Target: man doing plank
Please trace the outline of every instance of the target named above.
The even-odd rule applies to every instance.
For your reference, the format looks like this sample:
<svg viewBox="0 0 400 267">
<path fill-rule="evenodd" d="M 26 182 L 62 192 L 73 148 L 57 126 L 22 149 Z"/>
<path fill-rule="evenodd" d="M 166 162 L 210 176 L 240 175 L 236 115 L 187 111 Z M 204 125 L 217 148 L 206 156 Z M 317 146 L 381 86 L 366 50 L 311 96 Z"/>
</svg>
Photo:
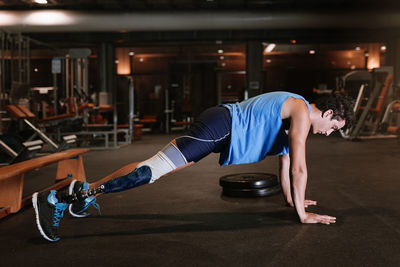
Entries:
<svg viewBox="0 0 400 267">
<path fill-rule="evenodd" d="M 261 161 L 267 156 L 279 156 L 281 186 L 286 203 L 295 208 L 301 223 L 318 223 L 329 224 L 337 222 L 335 217 L 306 212 L 304 208 L 310 205 L 316 205 L 316 201 L 305 199 L 307 179 L 306 150 L 306 141 L 311 128 L 314 134 L 322 134 L 329 136 L 333 131 L 338 130 L 351 123 L 353 119 L 353 100 L 346 96 L 337 94 L 322 97 L 312 104 L 299 95 L 287 92 L 272 92 L 259 95 L 239 103 L 223 105 L 209 108 L 200 115 L 190 129 L 187 135 L 175 138 L 165 147 L 150 159 L 137 163 L 130 164 L 109 175 L 107 181 L 90 184 L 79 182 L 75 180 L 71 183 L 68 193 L 51 191 L 33 194 L 32 200 L 35 210 L 38 228 L 43 237 L 50 241 L 58 241 L 58 226 L 65 210 L 69 207 L 69 212 L 76 217 L 87 217 L 86 209 L 91 205 L 97 206 L 95 195 L 122 191 L 142 185 L 152 183 L 164 175 L 191 165 L 213 152 L 220 153 L 219 165 L 245 164 Z"/>
</svg>

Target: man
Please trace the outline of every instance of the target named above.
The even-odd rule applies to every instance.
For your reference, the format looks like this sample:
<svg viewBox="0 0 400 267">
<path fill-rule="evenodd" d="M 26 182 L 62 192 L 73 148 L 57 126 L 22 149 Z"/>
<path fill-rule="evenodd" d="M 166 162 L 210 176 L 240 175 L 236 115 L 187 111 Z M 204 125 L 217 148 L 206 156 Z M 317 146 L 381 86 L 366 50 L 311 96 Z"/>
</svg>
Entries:
<svg viewBox="0 0 400 267">
<path fill-rule="evenodd" d="M 84 217 L 88 215 L 84 212 L 91 205 L 97 207 L 95 195 L 122 191 L 142 185 L 152 183 L 164 175 L 193 164 L 212 152 L 220 154 L 220 165 L 242 164 L 260 161 L 267 156 L 279 155 L 281 186 L 286 203 L 295 208 L 301 223 L 319 223 L 328 224 L 335 223 L 336 218 L 326 215 L 322 215 L 306 212 L 304 208 L 310 205 L 317 205 L 315 201 L 305 199 L 305 195 L 307 179 L 306 152 L 306 140 L 311 127 L 314 134 L 322 134 L 329 136 L 332 132 L 350 124 L 353 118 L 353 101 L 348 97 L 341 95 L 333 95 L 322 97 L 313 104 L 309 104 L 301 95 L 285 92 L 271 92 L 254 97 L 240 103 L 228 104 L 211 108 L 203 112 L 192 126 L 188 134 L 174 139 L 153 157 L 140 163 L 132 163 L 116 171 L 101 181 L 91 185 L 74 180 L 70 185 L 68 193 L 53 191 L 33 194 L 32 201 L 35 209 L 37 225 L 44 238 L 50 241 L 58 241 L 58 225 L 67 206 L 71 215 L 77 217 Z"/>
</svg>

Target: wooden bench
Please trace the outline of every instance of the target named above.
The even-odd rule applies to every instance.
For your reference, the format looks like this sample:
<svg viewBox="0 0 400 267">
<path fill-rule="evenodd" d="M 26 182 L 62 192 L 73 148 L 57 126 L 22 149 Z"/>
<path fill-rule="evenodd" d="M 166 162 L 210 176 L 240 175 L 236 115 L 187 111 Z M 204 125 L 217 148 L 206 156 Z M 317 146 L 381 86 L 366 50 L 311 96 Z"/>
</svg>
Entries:
<svg viewBox="0 0 400 267">
<path fill-rule="evenodd" d="M 0 168 L 0 218 L 4 217 L 11 213 L 16 213 L 23 207 L 29 204 L 32 196 L 22 197 L 24 180 L 24 174 L 30 171 L 52 164 L 57 163 L 56 183 L 49 187 L 42 190 L 42 191 L 57 190 L 66 186 L 74 179 L 81 181 L 86 181 L 82 155 L 90 150 L 86 149 L 71 149 L 65 151 L 59 152 L 44 156 L 28 160 Z"/>
</svg>

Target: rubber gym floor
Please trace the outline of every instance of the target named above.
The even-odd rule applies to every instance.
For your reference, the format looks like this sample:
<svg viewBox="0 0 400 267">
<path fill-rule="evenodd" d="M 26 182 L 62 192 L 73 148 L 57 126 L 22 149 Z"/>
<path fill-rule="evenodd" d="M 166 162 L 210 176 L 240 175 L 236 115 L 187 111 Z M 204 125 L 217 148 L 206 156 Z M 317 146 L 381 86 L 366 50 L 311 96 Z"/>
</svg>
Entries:
<svg viewBox="0 0 400 267">
<path fill-rule="evenodd" d="M 222 175 L 243 172 L 262 172 L 277 173 L 277 158 L 272 157 L 255 164 L 219 167 L 217 154 L 212 154 L 195 165 L 163 178 L 155 183 L 120 193 L 104 195 L 98 198 L 101 208 L 101 216 L 91 207 L 92 216 L 85 218 L 72 218 L 67 211 L 60 225 L 61 240 L 54 244 L 43 239 L 36 228 L 33 208 L 29 206 L 17 213 L 0 220 L 0 241 L 1 266 L 219 266 L 400 266 L 400 140 L 393 139 L 350 142 L 338 137 L 310 136 L 307 145 L 307 156 L 309 176 L 306 198 L 319 201 L 317 207 L 308 207 L 308 211 L 337 216 L 337 223 L 332 225 L 300 225 L 293 209 L 284 206 L 281 195 L 258 198 L 228 198 L 221 195 L 219 179 Z M 142 160 L 151 156 L 159 150 L 174 136 L 160 135 L 144 135 L 142 140 L 116 150 L 102 151 L 92 151 L 84 155 L 85 168 L 88 181 L 94 181 L 129 163 Z M 29 173 L 25 178 L 24 196 L 52 184 L 55 172 L 55 165 Z"/>
</svg>

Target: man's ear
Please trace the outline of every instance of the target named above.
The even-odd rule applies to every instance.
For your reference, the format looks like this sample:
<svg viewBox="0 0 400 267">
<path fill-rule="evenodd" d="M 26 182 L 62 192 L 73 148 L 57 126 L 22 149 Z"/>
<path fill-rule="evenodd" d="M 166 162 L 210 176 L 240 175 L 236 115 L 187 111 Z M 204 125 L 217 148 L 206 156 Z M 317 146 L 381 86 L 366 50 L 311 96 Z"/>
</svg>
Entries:
<svg viewBox="0 0 400 267">
<path fill-rule="evenodd" d="M 332 109 L 328 109 L 328 110 L 322 112 L 321 117 L 324 118 L 328 117 L 333 115 L 333 110 Z"/>
</svg>

